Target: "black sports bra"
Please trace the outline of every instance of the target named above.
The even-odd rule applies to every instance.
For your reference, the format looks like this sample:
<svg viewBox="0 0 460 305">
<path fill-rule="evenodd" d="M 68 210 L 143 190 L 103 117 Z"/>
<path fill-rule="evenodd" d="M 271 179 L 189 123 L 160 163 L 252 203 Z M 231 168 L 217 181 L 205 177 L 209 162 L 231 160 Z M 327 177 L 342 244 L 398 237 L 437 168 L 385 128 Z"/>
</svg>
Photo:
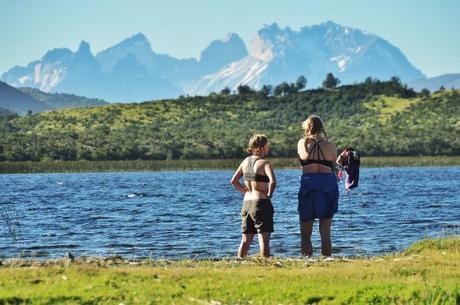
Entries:
<svg viewBox="0 0 460 305">
<path fill-rule="evenodd" d="M 254 165 L 257 160 L 260 160 L 260 158 L 255 158 L 253 162 L 252 160 L 252 156 L 250 156 L 248 161 L 248 165 L 247 172 L 243 174 L 244 180 L 247 181 L 264 182 L 268 182 L 270 181 L 268 177 L 268 176 L 255 173 L 254 169 Z"/>
<path fill-rule="evenodd" d="M 334 168 L 333 162 L 325 159 L 324 155 L 321 148 L 319 144 L 324 140 L 317 141 L 313 138 L 314 144 L 310 150 L 308 155 L 308 159 L 304 160 L 299 157 L 299 161 L 302 167 L 311 164 L 318 164 L 323 165 L 329 167 L 333 170 Z M 310 156 L 315 156 L 315 152 L 317 158 L 315 159 L 310 159 Z M 307 142 L 305 139 L 305 148 L 307 151 Z M 321 160 L 320 158 L 321 155 Z"/>
</svg>

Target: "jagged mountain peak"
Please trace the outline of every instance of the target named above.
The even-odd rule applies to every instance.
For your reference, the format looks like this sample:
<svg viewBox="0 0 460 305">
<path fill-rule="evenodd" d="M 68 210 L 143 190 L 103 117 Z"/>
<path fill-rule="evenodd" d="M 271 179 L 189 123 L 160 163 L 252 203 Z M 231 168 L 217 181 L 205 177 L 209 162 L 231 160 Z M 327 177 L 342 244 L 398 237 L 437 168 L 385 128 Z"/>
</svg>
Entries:
<svg viewBox="0 0 460 305">
<path fill-rule="evenodd" d="M 25 67 L 15 67 L 4 73 L 1 79 L 15 86 L 26 86 L 37 87 L 44 91 L 57 90 L 83 94 L 114 100 L 119 100 L 117 93 L 124 91 L 123 99 L 133 96 L 133 100 L 146 97 L 152 92 L 149 84 L 154 83 L 158 85 L 155 90 L 161 89 L 160 84 L 171 88 L 163 92 L 178 92 L 178 87 L 190 94 L 203 94 L 220 90 L 226 86 L 234 88 L 240 84 L 245 84 L 256 87 L 266 84 L 276 85 L 284 81 L 295 81 L 299 75 L 306 75 L 309 87 L 320 86 L 327 73 L 332 72 L 345 84 L 362 80 L 369 76 L 383 80 L 398 74 L 403 81 L 424 78 L 423 74 L 411 64 L 398 48 L 377 35 L 355 28 L 342 25 L 333 21 L 326 21 L 319 24 L 302 27 L 294 30 L 287 26 L 283 28 L 275 22 L 263 26 L 251 42 L 250 54 L 242 38 L 234 32 L 213 41 L 201 52 L 199 60 L 193 59 L 183 60 L 154 52 L 148 39 L 143 33 L 139 32 L 100 52 L 94 57 L 87 42 L 82 41 L 77 51 L 73 53 L 67 49 L 55 49 L 48 52 L 41 60 L 32 62 Z M 84 87 L 90 77 L 100 79 L 100 84 L 93 80 L 93 86 Z M 123 70 L 130 77 L 120 78 L 116 74 Z M 141 89 L 144 93 L 140 95 L 128 95 Z M 142 83 L 142 86 L 133 87 L 128 90 L 126 86 Z"/>
<path fill-rule="evenodd" d="M 91 54 L 90 48 L 90 44 L 87 42 L 83 40 L 82 40 L 76 53 L 83 54 Z"/>
<path fill-rule="evenodd" d="M 203 57 L 206 57 L 207 54 L 210 53 L 218 51 L 222 51 L 222 49 L 229 48 L 235 48 L 239 51 L 243 50 L 244 54 L 245 52 L 246 48 L 245 44 L 239 35 L 235 33 L 228 33 L 226 36 L 220 39 L 217 39 L 213 41 L 202 51 L 200 56 L 200 60 L 203 60 Z"/>
<path fill-rule="evenodd" d="M 42 62 L 52 63 L 58 61 L 67 60 L 71 58 L 73 54 L 73 53 L 70 49 L 66 48 L 54 48 L 46 53 L 41 59 Z"/>
<path fill-rule="evenodd" d="M 231 43 L 232 41 L 241 40 L 240 36 L 236 33 L 228 33 L 226 36 L 219 40 L 223 43 Z"/>
<path fill-rule="evenodd" d="M 330 20 L 325 21 L 317 25 L 312 25 L 312 27 L 322 27 L 328 29 L 335 30 L 340 31 L 338 30 L 343 30 L 350 27 L 347 27 L 340 24 Z"/>
<path fill-rule="evenodd" d="M 135 34 L 129 38 L 127 39 L 134 41 L 147 41 L 148 43 L 148 39 L 147 38 L 143 33 L 139 32 Z"/>
<path fill-rule="evenodd" d="M 140 32 L 128 38 L 123 40 L 115 45 L 98 53 L 96 56 L 97 59 L 101 65 L 104 72 L 109 72 L 116 65 L 118 61 L 124 58 L 130 54 L 134 56 L 138 62 L 146 66 L 151 66 L 154 59 L 155 54 L 152 50 L 150 43 L 144 34 L 140 33 Z"/>
<path fill-rule="evenodd" d="M 212 72 L 217 70 L 221 68 L 227 64 L 231 62 L 242 58 L 248 55 L 248 52 L 245 44 L 238 34 L 234 33 L 228 33 L 224 38 L 215 40 L 208 45 L 202 52 L 200 56 L 200 63 L 204 73 Z"/>
<path fill-rule="evenodd" d="M 378 36 L 351 27 L 343 26 L 330 20 L 320 24 L 303 27 L 298 30 L 293 30 L 288 27 L 282 28 L 276 23 L 266 25 L 258 31 L 258 35 L 252 40 L 250 56 L 230 64 L 219 71 L 206 76 L 195 86 L 200 94 L 219 90 L 226 86 L 234 88 L 242 83 L 257 88 L 264 84 L 275 85 L 284 81 L 295 81 L 299 75 L 306 75 L 309 85 L 314 87 L 320 85 L 327 73 L 332 72 L 341 79 L 344 84 L 364 80 L 368 75 L 384 80 L 394 75 L 399 75 L 403 81 L 425 77 L 420 71 L 411 65 L 399 49 Z"/>
<path fill-rule="evenodd" d="M 285 40 L 286 38 L 292 31 L 289 27 L 285 27 L 284 29 L 280 28 L 277 23 L 273 23 L 269 25 L 264 25 L 262 29 L 260 29 L 257 33 L 259 37 L 270 40 L 274 42 L 278 40 Z"/>
<path fill-rule="evenodd" d="M 145 49 L 149 51 L 152 51 L 151 45 L 149 41 L 145 35 L 140 32 L 135 34 L 130 37 L 123 40 L 117 44 L 106 50 L 113 50 L 119 48 L 141 48 Z"/>
<path fill-rule="evenodd" d="M 111 47 L 105 50 L 113 50 L 118 48 L 129 47 L 141 47 L 148 48 L 151 52 L 151 45 L 149 41 L 145 35 L 140 32 L 135 34 L 130 37 L 123 40 Z"/>
<path fill-rule="evenodd" d="M 261 31 L 268 32 L 278 32 L 282 30 L 276 22 L 275 22 L 271 24 L 266 24 L 258 31 L 261 32 Z"/>
</svg>

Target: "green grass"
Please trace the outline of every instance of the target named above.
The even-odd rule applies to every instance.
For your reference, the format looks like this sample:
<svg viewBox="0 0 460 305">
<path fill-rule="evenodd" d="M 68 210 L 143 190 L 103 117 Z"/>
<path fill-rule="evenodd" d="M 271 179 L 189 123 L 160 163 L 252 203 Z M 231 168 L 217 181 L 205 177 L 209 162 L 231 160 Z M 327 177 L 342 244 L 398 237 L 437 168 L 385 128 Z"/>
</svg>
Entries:
<svg viewBox="0 0 460 305">
<path fill-rule="evenodd" d="M 381 257 L 348 259 L 338 258 L 333 261 L 318 260 L 314 261 L 289 258 L 278 258 L 264 259 L 255 257 L 242 261 L 229 259 L 221 260 L 181 260 L 177 261 L 157 260 L 127 261 L 108 258 L 104 259 L 81 259 L 68 265 L 62 260 L 22 263 L 28 267 L 18 267 L 18 260 L 3 261 L 3 266 L 0 270 L 0 304 L 215 304 L 393 304 L 460 304 L 460 237 L 451 237 L 437 240 L 427 240 L 417 243 L 404 252 Z"/>
<path fill-rule="evenodd" d="M 316 114 L 322 117 L 330 140 L 342 149 L 348 146 L 354 147 L 367 156 L 443 155 L 456 156 L 460 150 L 460 95 L 458 91 L 448 90 L 428 96 L 421 96 L 399 84 L 391 82 L 374 82 L 343 86 L 332 90 L 314 89 L 277 97 L 263 97 L 259 94 L 218 94 L 130 104 L 115 104 L 79 109 L 64 109 L 39 113 L 21 117 L 0 117 L 0 160 L 14 161 L 81 160 L 150 160 L 240 158 L 250 136 L 256 133 L 264 133 L 269 137 L 273 157 L 295 157 L 297 140 L 302 136 L 301 122 L 310 114 Z"/>
<path fill-rule="evenodd" d="M 47 161 L 33 162 L 29 161 L 19 162 L 0 162 L 0 173 L 31 173 L 54 172 L 87 172 L 122 171 L 172 171 L 195 170 L 209 170 L 236 169 L 241 161 L 240 159 L 224 159 L 222 160 L 212 159 L 210 160 L 172 160 L 156 161 L 138 160 L 116 161 Z M 410 166 L 460 166 L 460 156 L 420 156 L 416 157 L 366 157 L 362 159 L 362 167 L 385 167 L 389 166 L 393 167 Z M 298 168 L 298 162 L 296 158 L 273 158 L 271 159 L 275 169 L 288 168 Z"/>
<path fill-rule="evenodd" d="M 393 115 L 398 112 L 402 112 L 410 106 L 417 103 L 422 99 L 416 98 L 407 99 L 398 97 L 386 96 L 375 96 L 370 102 L 364 103 L 364 106 L 369 109 L 376 110 L 379 114 L 379 123 L 385 124 L 389 118 Z"/>
</svg>

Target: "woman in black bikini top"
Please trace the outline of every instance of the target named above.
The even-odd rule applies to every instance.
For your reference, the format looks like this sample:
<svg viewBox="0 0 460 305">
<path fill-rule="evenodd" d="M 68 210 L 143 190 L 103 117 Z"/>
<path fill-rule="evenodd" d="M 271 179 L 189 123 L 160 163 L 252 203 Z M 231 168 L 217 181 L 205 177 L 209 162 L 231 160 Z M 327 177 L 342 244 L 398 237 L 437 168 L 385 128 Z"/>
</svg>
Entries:
<svg viewBox="0 0 460 305">
<path fill-rule="evenodd" d="M 330 235 L 332 220 L 333 215 L 338 211 L 338 195 L 339 197 L 337 182 L 334 172 L 334 163 L 337 157 L 337 149 L 335 145 L 323 139 L 323 135 L 325 136 L 324 126 L 319 116 L 311 115 L 303 122 L 302 126 L 305 136 L 298 143 L 298 153 L 299 159 L 302 169 L 301 183 L 298 194 L 298 207 L 301 236 L 301 247 L 302 255 L 310 257 L 313 253 L 311 238 L 313 225 L 315 219 L 319 219 L 319 226 L 321 238 L 321 255 L 330 256 L 332 252 L 332 245 Z"/>
<path fill-rule="evenodd" d="M 318 164 L 323 165 L 329 167 L 330 167 L 332 171 L 334 169 L 334 165 L 332 161 L 326 159 L 320 145 L 324 140 L 320 139 L 322 140 L 317 141 L 313 138 L 310 139 L 314 142 L 314 143 L 308 153 L 308 158 L 305 160 L 300 158 L 300 155 L 298 155 L 299 161 L 302 167 L 311 164 Z M 308 151 L 307 146 L 307 142 L 306 139 L 304 144 L 305 148 L 305 151 Z M 315 155 L 316 152 L 316 159 L 314 159 Z"/>
</svg>

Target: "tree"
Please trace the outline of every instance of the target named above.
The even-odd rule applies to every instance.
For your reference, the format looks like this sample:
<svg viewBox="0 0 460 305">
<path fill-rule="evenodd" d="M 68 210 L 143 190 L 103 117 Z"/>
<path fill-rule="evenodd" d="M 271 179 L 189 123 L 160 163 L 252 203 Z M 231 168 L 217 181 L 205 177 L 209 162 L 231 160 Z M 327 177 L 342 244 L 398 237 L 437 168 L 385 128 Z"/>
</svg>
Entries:
<svg viewBox="0 0 460 305">
<path fill-rule="evenodd" d="M 231 91 L 229 87 L 227 87 L 223 88 L 220 92 L 220 94 L 225 95 L 230 95 Z"/>
<path fill-rule="evenodd" d="M 283 82 L 275 87 L 274 91 L 274 95 L 277 96 L 285 96 L 289 94 L 291 90 L 290 86 L 287 82 Z"/>
<path fill-rule="evenodd" d="M 328 73 L 325 80 L 323 82 L 323 84 L 322 84 L 324 88 L 328 88 L 329 89 L 337 87 L 337 86 L 340 82 L 341 81 L 332 74 L 333 73 Z"/>
<path fill-rule="evenodd" d="M 300 91 L 306 88 L 307 81 L 306 77 L 302 75 L 303 76 L 299 76 L 296 82 L 297 91 Z"/>
<path fill-rule="evenodd" d="M 268 97 L 271 93 L 273 89 L 274 88 L 270 85 L 265 85 L 259 90 L 259 94 L 263 97 Z"/>
<path fill-rule="evenodd" d="M 426 88 L 425 88 L 421 90 L 420 95 L 423 97 L 429 97 L 430 95 L 430 91 Z"/>
<path fill-rule="evenodd" d="M 247 85 L 240 85 L 237 87 L 237 91 L 239 95 L 242 95 L 254 93 L 254 91 Z"/>
<path fill-rule="evenodd" d="M 401 85 L 401 81 L 399 77 L 398 76 L 394 76 L 392 77 L 391 77 L 390 81 L 395 84 L 400 85 Z"/>
</svg>

